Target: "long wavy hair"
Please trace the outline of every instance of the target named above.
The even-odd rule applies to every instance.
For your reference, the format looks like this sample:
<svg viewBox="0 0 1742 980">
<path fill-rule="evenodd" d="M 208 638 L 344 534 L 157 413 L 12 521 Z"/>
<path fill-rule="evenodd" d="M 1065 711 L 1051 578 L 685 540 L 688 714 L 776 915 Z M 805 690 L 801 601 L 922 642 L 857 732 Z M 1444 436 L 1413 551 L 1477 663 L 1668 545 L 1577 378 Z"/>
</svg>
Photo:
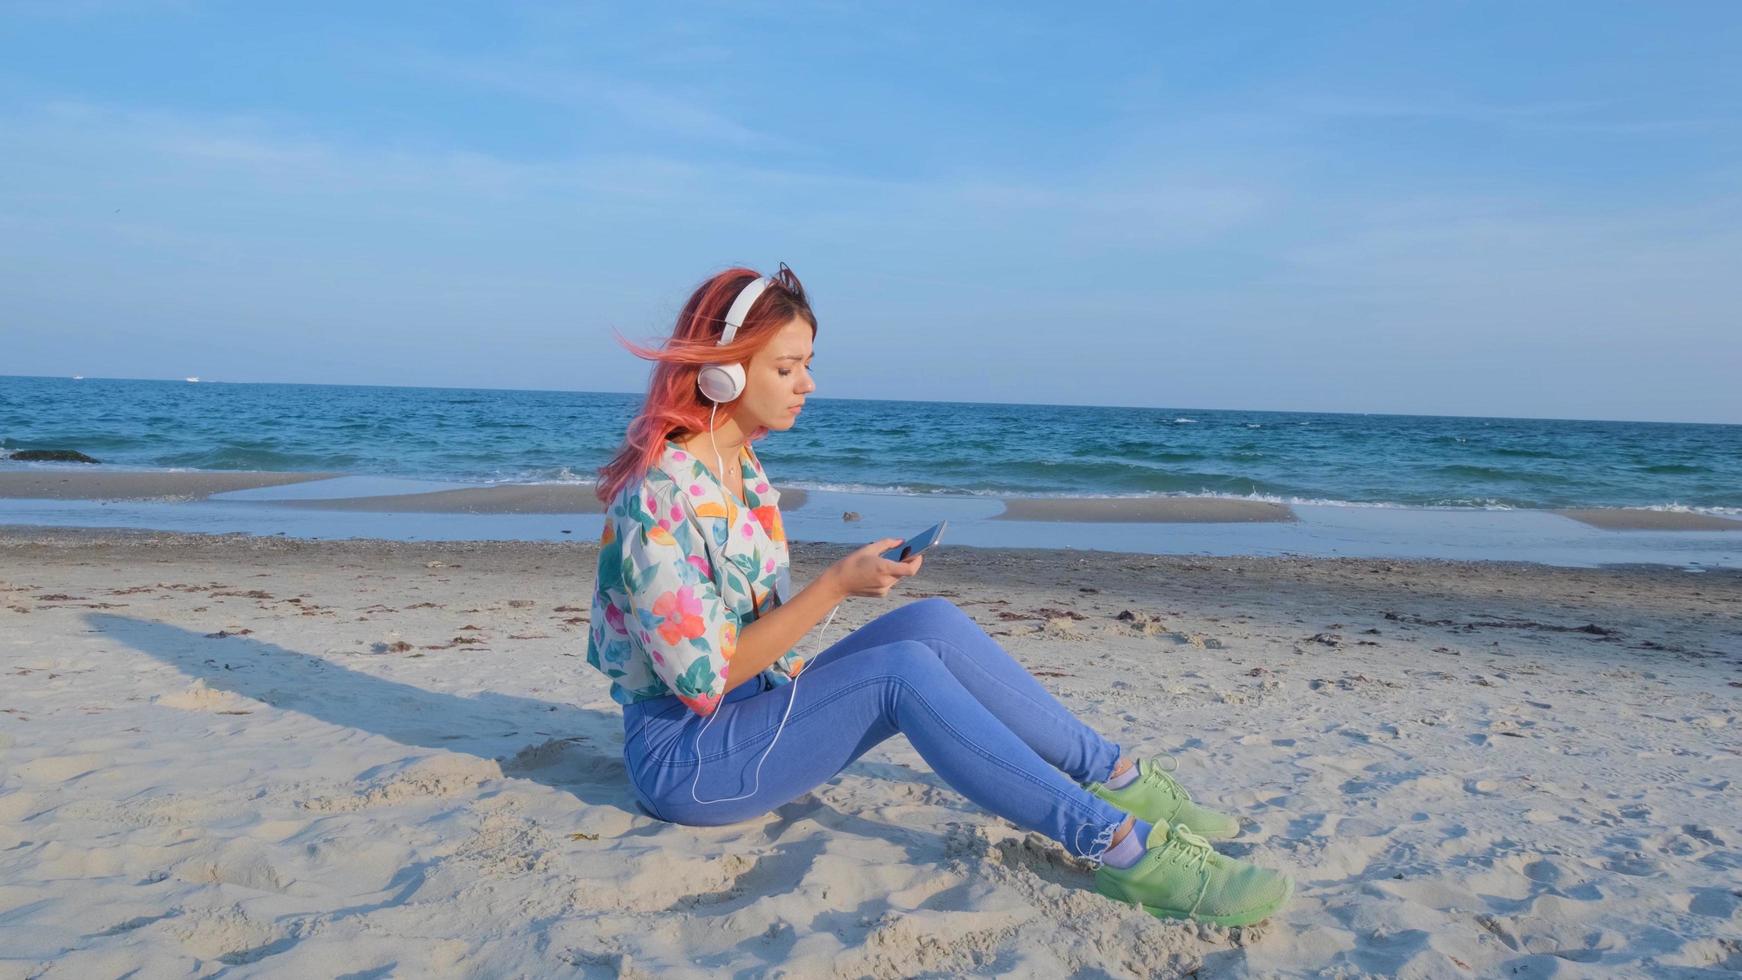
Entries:
<svg viewBox="0 0 1742 980">
<path fill-rule="evenodd" d="M 694 290 L 678 317 L 670 338 L 659 348 L 646 348 L 618 336 L 618 342 L 638 357 L 655 362 L 644 403 L 627 428 L 625 439 L 611 460 L 599 470 L 595 494 L 607 506 L 627 484 L 641 477 L 657 461 L 665 441 L 675 432 L 705 431 L 713 403 L 697 387 L 701 366 L 710 363 L 745 363 L 795 317 L 808 322 L 815 337 L 817 323 L 799 279 L 782 263 L 769 288 L 753 303 L 731 344 L 718 346 L 727 312 L 740 291 L 761 274 L 744 267 L 730 268 L 707 279 Z M 762 439 L 769 430 L 759 426 L 748 436 L 751 441 Z"/>
</svg>

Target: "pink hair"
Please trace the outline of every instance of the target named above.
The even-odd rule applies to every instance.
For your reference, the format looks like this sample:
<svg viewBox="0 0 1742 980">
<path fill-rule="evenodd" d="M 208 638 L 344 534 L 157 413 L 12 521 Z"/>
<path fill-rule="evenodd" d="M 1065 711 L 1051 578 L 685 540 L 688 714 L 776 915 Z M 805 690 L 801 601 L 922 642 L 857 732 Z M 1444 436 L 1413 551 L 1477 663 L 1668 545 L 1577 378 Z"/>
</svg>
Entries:
<svg viewBox="0 0 1742 980">
<path fill-rule="evenodd" d="M 804 319 L 815 333 L 818 325 L 798 278 L 783 263 L 772 284 L 751 307 L 731 344 L 718 346 L 726 313 L 739 292 L 760 274 L 748 268 L 734 267 L 712 276 L 694 290 L 677 319 L 672 335 L 661 348 L 644 348 L 618 336 L 618 342 L 638 357 L 656 362 L 642 408 L 628 426 L 624 442 L 609 463 L 600 469 L 595 495 L 608 505 L 627 484 L 641 477 L 658 458 L 664 443 L 674 432 L 705 431 L 713 404 L 700 392 L 697 382 L 701 365 L 709 363 L 745 363 L 795 317 Z M 748 436 L 752 442 L 766 436 L 767 428 L 759 427 Z"/>
</svg>

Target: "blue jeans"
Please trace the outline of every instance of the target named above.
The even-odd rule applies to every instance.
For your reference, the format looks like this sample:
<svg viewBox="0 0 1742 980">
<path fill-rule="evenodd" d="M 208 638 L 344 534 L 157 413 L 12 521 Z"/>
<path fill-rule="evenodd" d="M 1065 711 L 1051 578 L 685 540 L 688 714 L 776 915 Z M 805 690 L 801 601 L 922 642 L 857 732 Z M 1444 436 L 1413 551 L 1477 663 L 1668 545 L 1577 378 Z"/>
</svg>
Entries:
<svg viewBox="0 0 1742 980">
<path fill-rule="evenodd" d="M 1039 831 L 1079 855 L 1098 855 L 1126 815 L 1077 784 L 1108 779 L 1121 749 L 1083 724 L 958 607 L 943 598 L 914 601 L 863 626 L 811 659 L 794 684 L 771 686 L 760 677 L 741 684 L 723 699 L 701 737 L 699 786 L 697 736 L 706 722 L 671 695 L 624 706 L 625 762 L 640 802 L 655 817 L 681 824 L 718 826 L 763 814 L 828 780 L 877 744 L 901 732 L 936 773 L 969 800 L 1025 829 Z M 791 715 L 756 779 L 756 768 L 793 697 Z M 715 803 L 696 802 L 743 796 L 747 798 Z"/>
</svg>

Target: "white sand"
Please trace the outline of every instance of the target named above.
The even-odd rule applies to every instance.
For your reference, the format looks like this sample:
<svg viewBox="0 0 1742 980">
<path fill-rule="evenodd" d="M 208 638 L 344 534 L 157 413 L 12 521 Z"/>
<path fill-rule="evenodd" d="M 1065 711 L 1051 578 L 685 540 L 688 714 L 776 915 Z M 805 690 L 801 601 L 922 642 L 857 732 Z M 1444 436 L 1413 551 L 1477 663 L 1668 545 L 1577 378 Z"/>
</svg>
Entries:
<svg viewBox="0 0 1742 980">
<path fill-rule="evenodd" d="M 1234 933 L 1156 920 L 1085 891 L 1089 876 L 1057 846 L 974 808 L 933 776 L 902 739 L 884 744 L 837 779 L 757 820 L 716 830 L 665 825 L 636 811 L 620 764 L 620 715 L 583 655 L 594 548 L 583 544 L 420 545 L 18 530 L 0 536 L 0 977 L 210 976 L 363 977 L 1089 975 L 1715 976 L 1742 968 L 1742 687 L 1742 574 L 1391 562 L 1173 558 L 944 548 L 904 594 L 844 606 L 837 632 L 932 591 L 958 601 L 1088 721 L 1141 752 L 1174 751 L 1199 798 L 1245 815 L 1246 834 L 1223 849 L 1297 874 L 1295 901 L 1268 925 Z M 843 549 L 798 545 L 799 582 Z"/>
</svg>

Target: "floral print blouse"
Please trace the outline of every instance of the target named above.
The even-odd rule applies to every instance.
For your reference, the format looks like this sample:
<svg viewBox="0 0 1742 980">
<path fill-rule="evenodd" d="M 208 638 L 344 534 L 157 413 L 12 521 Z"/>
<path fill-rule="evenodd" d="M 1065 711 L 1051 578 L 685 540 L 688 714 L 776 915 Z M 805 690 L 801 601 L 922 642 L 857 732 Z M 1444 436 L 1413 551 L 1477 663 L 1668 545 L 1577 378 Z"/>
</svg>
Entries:
<svg viewBox="0 0 1742 980">
<path fill-rule="evenodd" d="M 668 439 L 657 461 L 640 480 L 628 483 L 606 509 L 594 595 L 587 660 L 612 679 L 611 697 L 622 704 L 674 694 L 699 715 L 711 714 L 724 694 L 728 667 L 741 628 L 791 598 L 788 550 L 775 492 L 748 443 L 735 460 L 743 475 L 744 501 L 738 501 L 702 463 Z M 803 660 L 792 649 L 773 662 L 763 673 L 775 685 L 786 683 L 803 668 Z"/>
</svg>

